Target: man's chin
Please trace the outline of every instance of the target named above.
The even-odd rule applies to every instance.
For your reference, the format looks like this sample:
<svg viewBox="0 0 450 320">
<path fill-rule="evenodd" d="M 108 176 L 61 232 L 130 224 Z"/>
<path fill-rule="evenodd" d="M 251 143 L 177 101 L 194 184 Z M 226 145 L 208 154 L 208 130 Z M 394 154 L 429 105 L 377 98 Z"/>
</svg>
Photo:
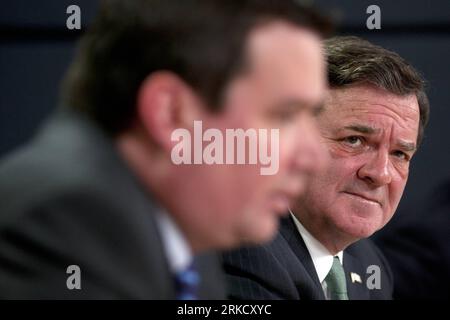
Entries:
<svg viewBox="0 0 450 320">
<path fill-rule="evenodd" d="M 349 239 L 353 239 L 353 243 L 361 239 L 367 238 L 371 236 L 375 232 L 380 229 L 380 223 L 373 221 L 367 221 L 367 219 L 362 218 L 358 218 L 339 226 L 341 233 L 345 234 Z"/>
<path fill-rule="evenodd" d="M 272 216 L 271 220 L 270 218 L 263 222 L 261 220 L 254 224 L 247 230 L 246 235 L 244 239 L 244 243 L 251 245 L 257 245 L 269 242 L 274 239 L 278 230 L 279 224 L 279 220 L 277 216 Z"/>
</svg>

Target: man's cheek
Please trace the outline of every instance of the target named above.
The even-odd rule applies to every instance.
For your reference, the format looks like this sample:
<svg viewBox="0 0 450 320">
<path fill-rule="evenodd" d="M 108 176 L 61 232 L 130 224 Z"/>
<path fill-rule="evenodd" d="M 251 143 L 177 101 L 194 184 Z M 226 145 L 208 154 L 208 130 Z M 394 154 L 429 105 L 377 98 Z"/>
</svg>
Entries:
<svg viewBox="0 0 450 320">
<path fill-rule="evenodd" d="M 297 157 L 301 157 L 301 153 L 300 155 L 299 152 L 302 143 L 301 138 L 296 131 L 289 128 L 278 128 L 279 136 L 279 146 L 280 162 L 287 162 Z"/>
<path fill-rule="evenodd" d="M 389 194 L 387 196 L 391 198 L 387 200 L 389 200 L 393 203 L 393 207 L 396 208 L 398 205 L 400 201 L 404 191 L 406 185 L 406 181 L 398 184 L 394 183 L 391 185 Z"/>
</svg>

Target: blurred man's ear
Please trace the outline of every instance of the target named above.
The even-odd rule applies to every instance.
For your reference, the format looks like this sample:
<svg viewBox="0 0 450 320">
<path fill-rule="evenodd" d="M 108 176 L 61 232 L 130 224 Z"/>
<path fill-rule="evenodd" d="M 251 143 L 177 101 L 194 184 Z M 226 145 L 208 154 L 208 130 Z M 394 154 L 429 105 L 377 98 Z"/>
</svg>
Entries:
<svg viewBox="0 0 450 320">
<path fill-rule="evenodd" d="M 203 112 L 201 102 L 195 95 L 192 89 L 182 80 L 176 75 L 170 72 L 163 71 L 154 73 L 146 78 L 139 89 L 137 101 L 137 114 L 138 120 L 156 145 L 169 153 L 175 143 L 171 141 L 172 132 L 176 129 L 181 128 L 185 128 L 191 132 L 194 120 L 201 120 Z"/>
</svg>

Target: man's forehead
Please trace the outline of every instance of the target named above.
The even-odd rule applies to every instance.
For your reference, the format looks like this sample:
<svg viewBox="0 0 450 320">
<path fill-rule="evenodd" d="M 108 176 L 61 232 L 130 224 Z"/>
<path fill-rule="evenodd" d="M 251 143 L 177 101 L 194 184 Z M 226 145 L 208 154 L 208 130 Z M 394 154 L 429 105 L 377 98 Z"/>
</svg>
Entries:
<svg viewBox="0 0 450 320">
<path fill-rule="evenodd" d="M 246 46 L 247 63 L 251 69 L 256 69 L 275 66 L 279 67 L 284 65 L 285 60 L 292 60 L 300 62 L 307 57 L 307 60 L 312 59 L 320 61 L 324 60 L 322 55 L 320 38 L 313 32 L 307 29 L 298 27 L 282 22 L 273 22 L 255 29 L 249 35 L 247 39 Z"/>
<path fill-rule="evenodd" d="M 348 109 L 345 111 L 329 114 L 327 123 L 331 124 L 335 131 L 353 130 L 354 132 L 358 132 L 362 134 L 375 135 L 383 134 L 387 130 L 395 132 L 396 133 L 402 135 L 414 137 L 417 135 L 419 123 L 419 119 L 407 118 L 401 118 L 397 116 L 393 116 L 392 113 L 387 112 L 383 113 L 377 112 L 371 112 L 361 107 L 362 112 L 359 112 L 353 109 Z"/>
<path fill-rule="evenodd" d="M 417 97 L 413 94 L 406 96 L 400 96 L 390 93 L 385 90 L 372 87 L 361 86 L 356 87 L 337 89 L 331 89 L 327 98 L 326 104 L 329 108 L 329 111 L 343 116 L 379 114 L 389 116 L 397 120 L 418 122 L 420 114 Z"/>
<path fill-rule="evenodd" d="M 311 31 L 293 26 L 285 23 L 274 22 L 255 30 L 250 38 L 247 49 L 247 72 L 244 76 L 259 90 L 261 95 L 274 95 L 276 100 L 301 100 L 308 101 L 308 104 L 317 104 L 323 97 L 326 87 L 326 81 L 325 64 L 319 37 Z"/>
</svg>

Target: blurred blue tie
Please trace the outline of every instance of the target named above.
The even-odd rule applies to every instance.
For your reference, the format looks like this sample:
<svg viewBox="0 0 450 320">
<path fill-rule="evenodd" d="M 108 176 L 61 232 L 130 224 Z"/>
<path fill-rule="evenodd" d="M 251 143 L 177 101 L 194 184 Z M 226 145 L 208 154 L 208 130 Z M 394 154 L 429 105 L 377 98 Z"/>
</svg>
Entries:
<svg viewBox="0 0 450 320">
<path fill-rule="evenodd" d="M 198 272 L 195 267 L 194 263 L 191 263 L 189 266 L 175 275 L 175 280 L 176 300 L 198 300 L 198 290 L 200 281 L 200 277 Z"/>
</svg>

